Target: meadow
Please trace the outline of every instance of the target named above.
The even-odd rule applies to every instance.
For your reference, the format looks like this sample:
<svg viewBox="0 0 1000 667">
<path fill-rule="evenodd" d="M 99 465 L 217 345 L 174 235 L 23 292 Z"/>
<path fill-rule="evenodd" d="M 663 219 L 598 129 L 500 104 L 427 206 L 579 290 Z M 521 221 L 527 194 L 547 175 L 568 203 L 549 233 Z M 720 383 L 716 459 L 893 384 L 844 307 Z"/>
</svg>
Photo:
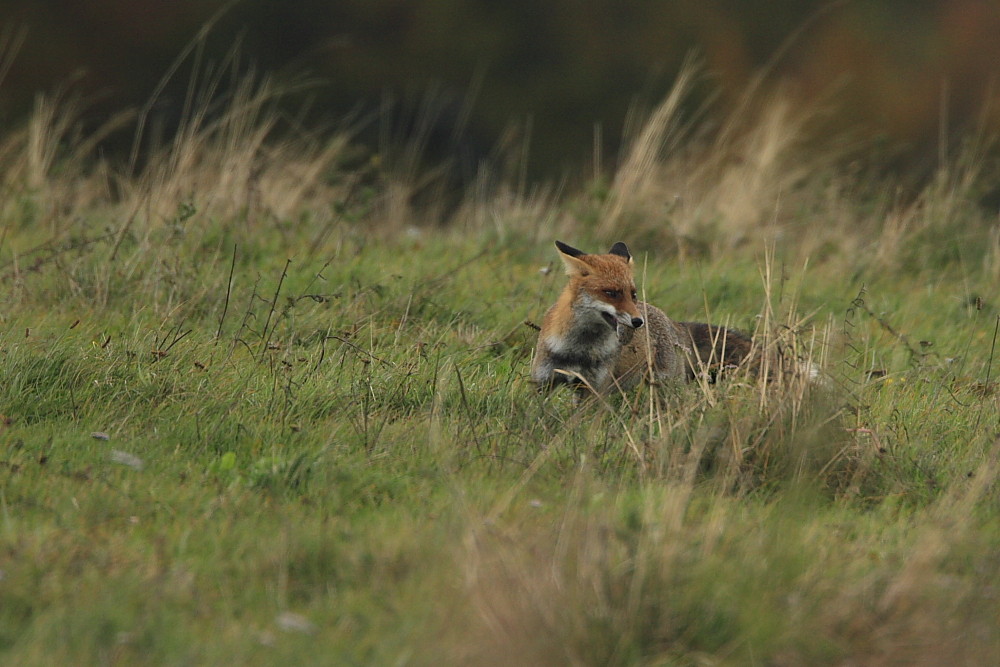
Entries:
<svg viewBox="0 0 1000 667">
<path fill-rule="evenodd" d="M 177 137 L 162 141 L 140 121 L 135 161 L 105 161 L 97 150 L 103 138 L 136 118 L 125 113 L 95 132 L 79 132 L 79 107 L 61 95 L 40 97 L 31 119 L 0 134 L 0 663 L 23 665 L 80 664 L 987 665 L 1000 655 L 1000 395 L 997 391 L 1000 257 L 995 154 L 987 136 L 942 144 L 931 177 L 908 182 L 884 167 L 872 146 L 820 133 L 822 114 L 758 92 L 735 114 L 682 112 L 690 81 L 683 75 L 673 93 L 633 128 L 623 157 L 575 185 L 527 187 L 515 159 L 450 200 L 434 195 L 437 178 L 403 151 L 363 152 L 345 133 L 288 132 L 267 81 L 247 82 L 220 107 L 195 100 Z M 557 238 L 593 252 L 626 240 L 637 260 L 641 294 L 676 319 L 713 321 L 754 333 L 760 346 L 820 365 L 821 380 L 733 372 L 718 382 L 644 388 L 629 396 L 577 403 L 564 391 L 541 396 L 527 381 L 535 329 L 564 282 L 552 243 Z"/>
</svg>

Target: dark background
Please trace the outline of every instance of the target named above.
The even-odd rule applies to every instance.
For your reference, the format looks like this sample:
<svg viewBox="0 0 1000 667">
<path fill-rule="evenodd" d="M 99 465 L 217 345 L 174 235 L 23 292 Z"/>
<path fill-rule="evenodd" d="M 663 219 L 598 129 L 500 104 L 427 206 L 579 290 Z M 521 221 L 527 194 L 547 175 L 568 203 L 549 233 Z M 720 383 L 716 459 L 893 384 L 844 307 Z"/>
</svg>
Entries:
<svg viewBox="0 0 1000 667">
<path fill-rule="evenodd" d="M 797 101 L 829 106 L 829 132 L 849 127 L 853 134 L 893 144 L 900 167 L 924 168 L 942 136 L 957 137 L 982 121 L 994 130 L 1000 127 L 995 74 L 1000 68 L 1000 2 L 985 0 L 899 0 L 816 3 L 797 0 L 338 0 L 249 0 L 233 3 L 209 0 L 1 0 L 0 34 L 8 47 L 21 35 L 25 37 L 0 88 L 0 123 L 16 124 L 30 111 L 36 92 L 66 89 L 85 96 L 91 121 L 121 108 L 146 104 L 160 79 L 204 25 L 219 12 L 202 47 L 185 60 L 152 109 L 168 126 L 177 122 L 193 71 L 224 67 L 273 73 L 279 81 L 310 81 L 305 89 L 287 99 L 307 124 L 332 126 L 350 116 L 364 140 L 408 134 L 423 104 L 434 108 L 429 150 L 465 152 L 473 160 L 490 152 L 502 136 L 529 137 L 532 172 L 550 176 L 587 168 L 599 125 L 606 162 L 612 165 L 629 108 L 654 105 L 667 90 L 686 57 L 700 62 L 701 83 L 692 105 L 714 93 L 714 105 L 723 110 L 735 103 L 753 76 L 766 70 L 768 85 L 779 85 Z M 238 52 L 238 65 L 226 58 Z"/>
</svg>

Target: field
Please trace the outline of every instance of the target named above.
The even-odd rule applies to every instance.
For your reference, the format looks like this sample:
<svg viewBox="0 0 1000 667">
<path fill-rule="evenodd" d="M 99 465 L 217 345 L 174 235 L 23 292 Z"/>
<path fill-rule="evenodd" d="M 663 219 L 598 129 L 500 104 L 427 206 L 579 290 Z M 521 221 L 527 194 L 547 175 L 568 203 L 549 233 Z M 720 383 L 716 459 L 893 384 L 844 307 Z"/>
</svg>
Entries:
<svg viewBox="0 0 1000 667">
<path fill-rule="evenodd" d="M 102 161 L 94 147 L 126 117 L 93 134 L 79 134 L 72 102 L 42 97 L 31 120 L 0 137 L 0 662 L 11 665 L 100 664 L 896 665 L 989 664 L 1000 654 L 1000 394 L 997 390 L 1000 254 L 994 160 L 984 136 L 941 147 L 936 173 L 921 182 L 903 182 L 872 157 L 873 149 L 811 132 L 818 115 L 759 94 L 734 116 L 688 119 L 680 111 L 687 80 L 635 130 L 622 161 L 577 187 L 528 188 L 513 167 L 435 207 L 434 172 L 416 169 L 406 154 L 363 155 L 346 133 L 323 137 L 282 132 L 267 83 L 246 84 L 223 109 L 192 113 L 176 139 L 161 145 L 139 136 L 142 157 L 130 166 Z M 637 258 L 641 294 L 677 319 L 714 321 L 755 333 L 760 345 L 820 364 L 822 380 L 734 373 L 716 384 L 644 388 L 631 396 L 577 404 L 564 392 L 540 396 L 527 380 L 534 329 L 563 283 L 552 241 L 557 238 L 591 251 L 625 240 Z"/>
</svg>

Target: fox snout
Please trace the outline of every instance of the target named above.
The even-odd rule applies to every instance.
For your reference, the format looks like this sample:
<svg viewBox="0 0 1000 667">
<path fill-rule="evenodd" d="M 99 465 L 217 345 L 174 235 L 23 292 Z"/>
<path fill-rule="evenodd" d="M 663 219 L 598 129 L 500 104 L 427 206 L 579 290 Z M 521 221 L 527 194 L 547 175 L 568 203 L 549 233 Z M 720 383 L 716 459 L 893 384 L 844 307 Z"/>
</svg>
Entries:
<svg viewBox="0 0 1000 667">
<path fill-rule="evenodd" d="M 627 313 L 619 312 L 616 316 L 602 311 L 602 315 L 609 325 L 613 328 L 618 324 L 631 327 L 633 329 L 638 329 L 644 325 L 644 321 L 642 317 L 631 316 Z"/>
</svg>

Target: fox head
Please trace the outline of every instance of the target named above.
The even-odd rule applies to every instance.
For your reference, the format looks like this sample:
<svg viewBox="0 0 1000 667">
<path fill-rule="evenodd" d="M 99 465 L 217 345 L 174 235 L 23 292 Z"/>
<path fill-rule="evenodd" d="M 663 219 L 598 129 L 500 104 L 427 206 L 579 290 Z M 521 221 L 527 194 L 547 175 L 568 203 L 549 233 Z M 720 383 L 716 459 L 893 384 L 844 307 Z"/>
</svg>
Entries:
<svg viewBox="0 0 1000 667">
<path fill-rule="evenodd" d="M 639 311 L 633 272 L 633 259 L 626 245 L 621 242 L 615 243 L 607 254 L 588 254 L 557 240 L 556 245 L 570 280 L 568 288 L 574 295 L 573 307 L 578 311 L 591 311 L 595 317 L 599 317 L 614 330 L 620 324 L 634 329 L 643 326 L 644 321 Z"/>
</svg>

